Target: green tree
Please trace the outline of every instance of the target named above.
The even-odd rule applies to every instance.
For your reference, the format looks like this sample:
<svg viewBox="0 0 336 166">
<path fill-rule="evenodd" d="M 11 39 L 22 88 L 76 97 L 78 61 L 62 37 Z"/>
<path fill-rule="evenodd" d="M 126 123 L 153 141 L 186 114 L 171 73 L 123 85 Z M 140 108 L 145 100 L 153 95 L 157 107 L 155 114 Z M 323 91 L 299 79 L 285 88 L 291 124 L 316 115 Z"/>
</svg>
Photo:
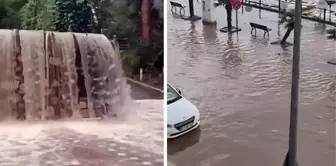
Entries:
<svg viewBox="0 0 336 166">
<path fill-rule="evenodd" d="M 0 0 L 0 28 L 5 29 L 19 29 L 21 24 L 20 11 L 23 6 L 29 1 L 27 0 Z"/>
<path fill-rule="evenodd" d="M 96 31 L 98 32 L 102 31 L 105 35 L 111 38 L 115 35 L 122 38 L 136 38 L 141 35 L 139 25 L 140 16 L 135 14 L 140 11 L 136 11 L 134 6 L 128 2 L 124 0 L 117 0 L 113 1 L 107 0 L 92 0 L 92 2 L 96 19 Z"/>
<path fill-rule="evenodd" d="M 23 8 L 21 12 L 22 12 L 22 27 L 23 29 L 32 30 L 55 30 L 54 22 L 55 8 L 55 0 L 29 0 L 29 1 Z"/>
<path fill-rule="evenodd" d="M 54 23 L 56 31 L 62 31 L 81 32 L 92 32 L 94 24 L 94 21 L 91 7 L 88 0 L 55 0 L 55 4 L 56 18 Z"/>
<path fill-rule="evenodd" d="M 281 18 L 280 22 L 278 23 L 283 24 L 285 24 L 285 28 L 287 29 L 286 32 L 281 41 L 280 44 L 284 44 L 286 43 L 289 36 L 293 30 L 294 28 L 294 17 L 292 13 L 288 13 L 286 12 Z"/>
<path fill-rule="evenodd" d="M 287 29 L 285 34 L 280 42 L 281 45 L 283 45 L 287 43 L 287 40 L 289 36 L 294 29 L 294 11 L 295 13 L 294 9 L 293 9 L 286 11 L 284 14 L 283 13 L 279 22 L 280 24 L 284 24 L 285 28 Z M 308 9 L 308 8 L 306 9 L 302 9 L 303 11 L 301 12 L 304 12 L 310 9 Z"/>
</svg>

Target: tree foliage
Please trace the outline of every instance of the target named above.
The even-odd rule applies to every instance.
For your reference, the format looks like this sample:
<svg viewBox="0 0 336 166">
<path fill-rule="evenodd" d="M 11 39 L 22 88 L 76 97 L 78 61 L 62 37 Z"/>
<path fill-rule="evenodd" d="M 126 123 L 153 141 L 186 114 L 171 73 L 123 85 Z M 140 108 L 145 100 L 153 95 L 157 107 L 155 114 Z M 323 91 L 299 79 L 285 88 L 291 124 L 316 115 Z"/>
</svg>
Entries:
<svg viewBox="0 0 336 166">
<path fill-rule="evenodd" d="M 84 32 L 92 32 L 93 26 L 94 25 L 91 8 L 88 0 L 29 0 L 23 7 L 21 11 L 22 15 L 22 28 L 30 30 L 48 30 L 61 31 Z"/>
<path fill-rule="evenodd" d="M 55 0 L 29 0 L 27 4 L 24 5 L 21 12 L 22 12 L 22 27 L 23 29 L 32 30 L 55 30 L 54 19 L 55 13 Z"/>
<path fill-rule="evenodd" d="M 137 46 L 142 43 L 143 37 L 142 39 L 140 28 L 140 17 L 139 13 L 140 8 L 138 8 L 137 3 L 134 1 L 116 0 L 112 1 L 108 0 L 91 0 L 94 12 L 96 19 L 96 29 L 95 27 L 97 33 L 104 33 L 108 38 L 112 38 L 115 34 L 119 38 L 127 38 L 129 41 L 131 46 Z"/>
<path fill-rule="evenodd" d="M 286 13 L 282 14 L 279 22 L 280 24 L 284 24 L 285 28 L 293 28 L 294 26 L 294 11 L 287 11 L 289 12 L 284 12 Z"/>
<path fill-rule="evenodd" d="M 62 31 L 81 32 L 92 32 L 93 26 L 94 28 L 94 23 L 92 11 L 88 0 L 57 0 L 55 1 L 56 9 L 56 18 L 54 23 L 57 31 Z"/>
<path fill-rule="evenodd" d="M 5 29 L 16 29 L 20 28 L 21 23 L 20 12 L 19 12 L 22 7 L 23 6 L 29 1 L 27 0 L 0 0 L 0 28 Z"/>
<path fill-rule="evenodd" d="M 143 36 L 141 34 L 141 0 L 0 0 L 0 28 L 7 29 L 21 29 L 34 30 L 82 32 L 87 33 L 87 32 L 102 33 L 111 39 L 112 39 L 115 34 L 118 38 L 127 38 L 130 45 L 134 50 L 137 56 L 134 56 L 136 63 L 132 63 L 134 68 L 142 68 L 147 71 L 153 70 L 155 68 L 162 70 L 163 66 L 163 35 L 155 36 L 153 42 L 150 44 L 145 44 Z"/>
</svg>

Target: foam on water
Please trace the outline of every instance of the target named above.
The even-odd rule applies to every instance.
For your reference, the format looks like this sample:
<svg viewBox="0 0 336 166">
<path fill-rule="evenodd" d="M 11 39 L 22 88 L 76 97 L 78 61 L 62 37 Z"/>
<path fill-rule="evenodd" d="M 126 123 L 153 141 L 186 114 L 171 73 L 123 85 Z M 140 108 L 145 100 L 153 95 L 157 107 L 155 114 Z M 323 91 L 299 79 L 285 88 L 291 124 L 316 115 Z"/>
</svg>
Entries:
<svg viewBox="0 0 336 166">
<path fill-rule="evenodd" d="M 18 165 L 35 165 L 35 166 L 47 164 L 48 165 L 75 165 L 81 163 L 81 159 L 74 155 L 76 148 L 85 148 L 90 141 L 94 141 L 95 147 L 107 152 L 116 154 L 116 157 L 126 158 L 132 161 L 135 156 L 133 152 L 138 153 L 138 150 L 132 150 L 136 147 L 142 151 L 146 151 L 161 156 L 163 153 L 163 132 L 162 128 L 163 116 L 162 108 L 163 104 L 162 100 L 139 100 L 127 104 L 132 105 L 130 112 L 136 116 L 125 117 L 121 119 L 104 120 L 100 121 L 95 120 L 89 121 L 82 120 L 46 121 L 27 121 L 20 123 L 13 121 L 9 121 L 0 123 L 0 165 L 7 165 L 11 166 Z M 151 156 L 143 153 L 141 158 L 147 158 Z M 151 161 L 143 161 L 137 160 L 146 164 L 151 163 Z"/>
<path fill-rule="evenodd" d="M 65 122 L 64 125 L 68 128 L 82 134 L 92 134 L 96 135 L 101 138 L 112 138 L 120 142 L 130 144 L 144 148 L 156 153 L 163 153 L 163 147 L 161 143 L 163 143 L 163 132 L 162 128 L 163 116 L 162 108 L 163 108 L 162 100 L 138 100 L 132 103 L 132 116 L 129 116 L 125 119 L 120 120 L 116 120 L 107 123 L 98 121 L 92 121 L 83 123 L 82 121 L 72 122 Z"/>
</svg>

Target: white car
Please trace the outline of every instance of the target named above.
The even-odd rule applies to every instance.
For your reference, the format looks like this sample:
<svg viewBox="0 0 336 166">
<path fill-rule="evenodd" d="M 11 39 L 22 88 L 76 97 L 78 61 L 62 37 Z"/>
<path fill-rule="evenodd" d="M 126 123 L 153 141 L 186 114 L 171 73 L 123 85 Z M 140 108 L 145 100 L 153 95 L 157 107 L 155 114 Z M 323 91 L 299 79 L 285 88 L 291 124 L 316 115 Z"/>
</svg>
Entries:
<svg viewBox="0 0 336 166">
<path fill-rule="evenodd" d="M 200 124 L 200 114 L 196 106 L 186 99 L 181 95 L 181 91 L 179 89 L 175 89 L 167 83 L 167 137 L 168 139 L 175 138 L 187 133 L 193 130 L 198 128 Z"/>
</svg>

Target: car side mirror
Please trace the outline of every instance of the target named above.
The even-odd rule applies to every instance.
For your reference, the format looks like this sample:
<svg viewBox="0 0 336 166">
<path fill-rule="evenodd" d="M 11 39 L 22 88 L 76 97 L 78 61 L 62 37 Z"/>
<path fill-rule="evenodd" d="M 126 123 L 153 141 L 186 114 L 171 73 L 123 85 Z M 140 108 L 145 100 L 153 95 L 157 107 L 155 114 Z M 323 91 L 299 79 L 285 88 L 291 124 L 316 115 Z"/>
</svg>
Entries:
<svg viewBox="0 0 336 166">
<path fill-rule="evenodd" d="M 182 94 L 180 89 L 178 88 L 176 88 L 176 91 L 181 95 Z"/>
</svg>

